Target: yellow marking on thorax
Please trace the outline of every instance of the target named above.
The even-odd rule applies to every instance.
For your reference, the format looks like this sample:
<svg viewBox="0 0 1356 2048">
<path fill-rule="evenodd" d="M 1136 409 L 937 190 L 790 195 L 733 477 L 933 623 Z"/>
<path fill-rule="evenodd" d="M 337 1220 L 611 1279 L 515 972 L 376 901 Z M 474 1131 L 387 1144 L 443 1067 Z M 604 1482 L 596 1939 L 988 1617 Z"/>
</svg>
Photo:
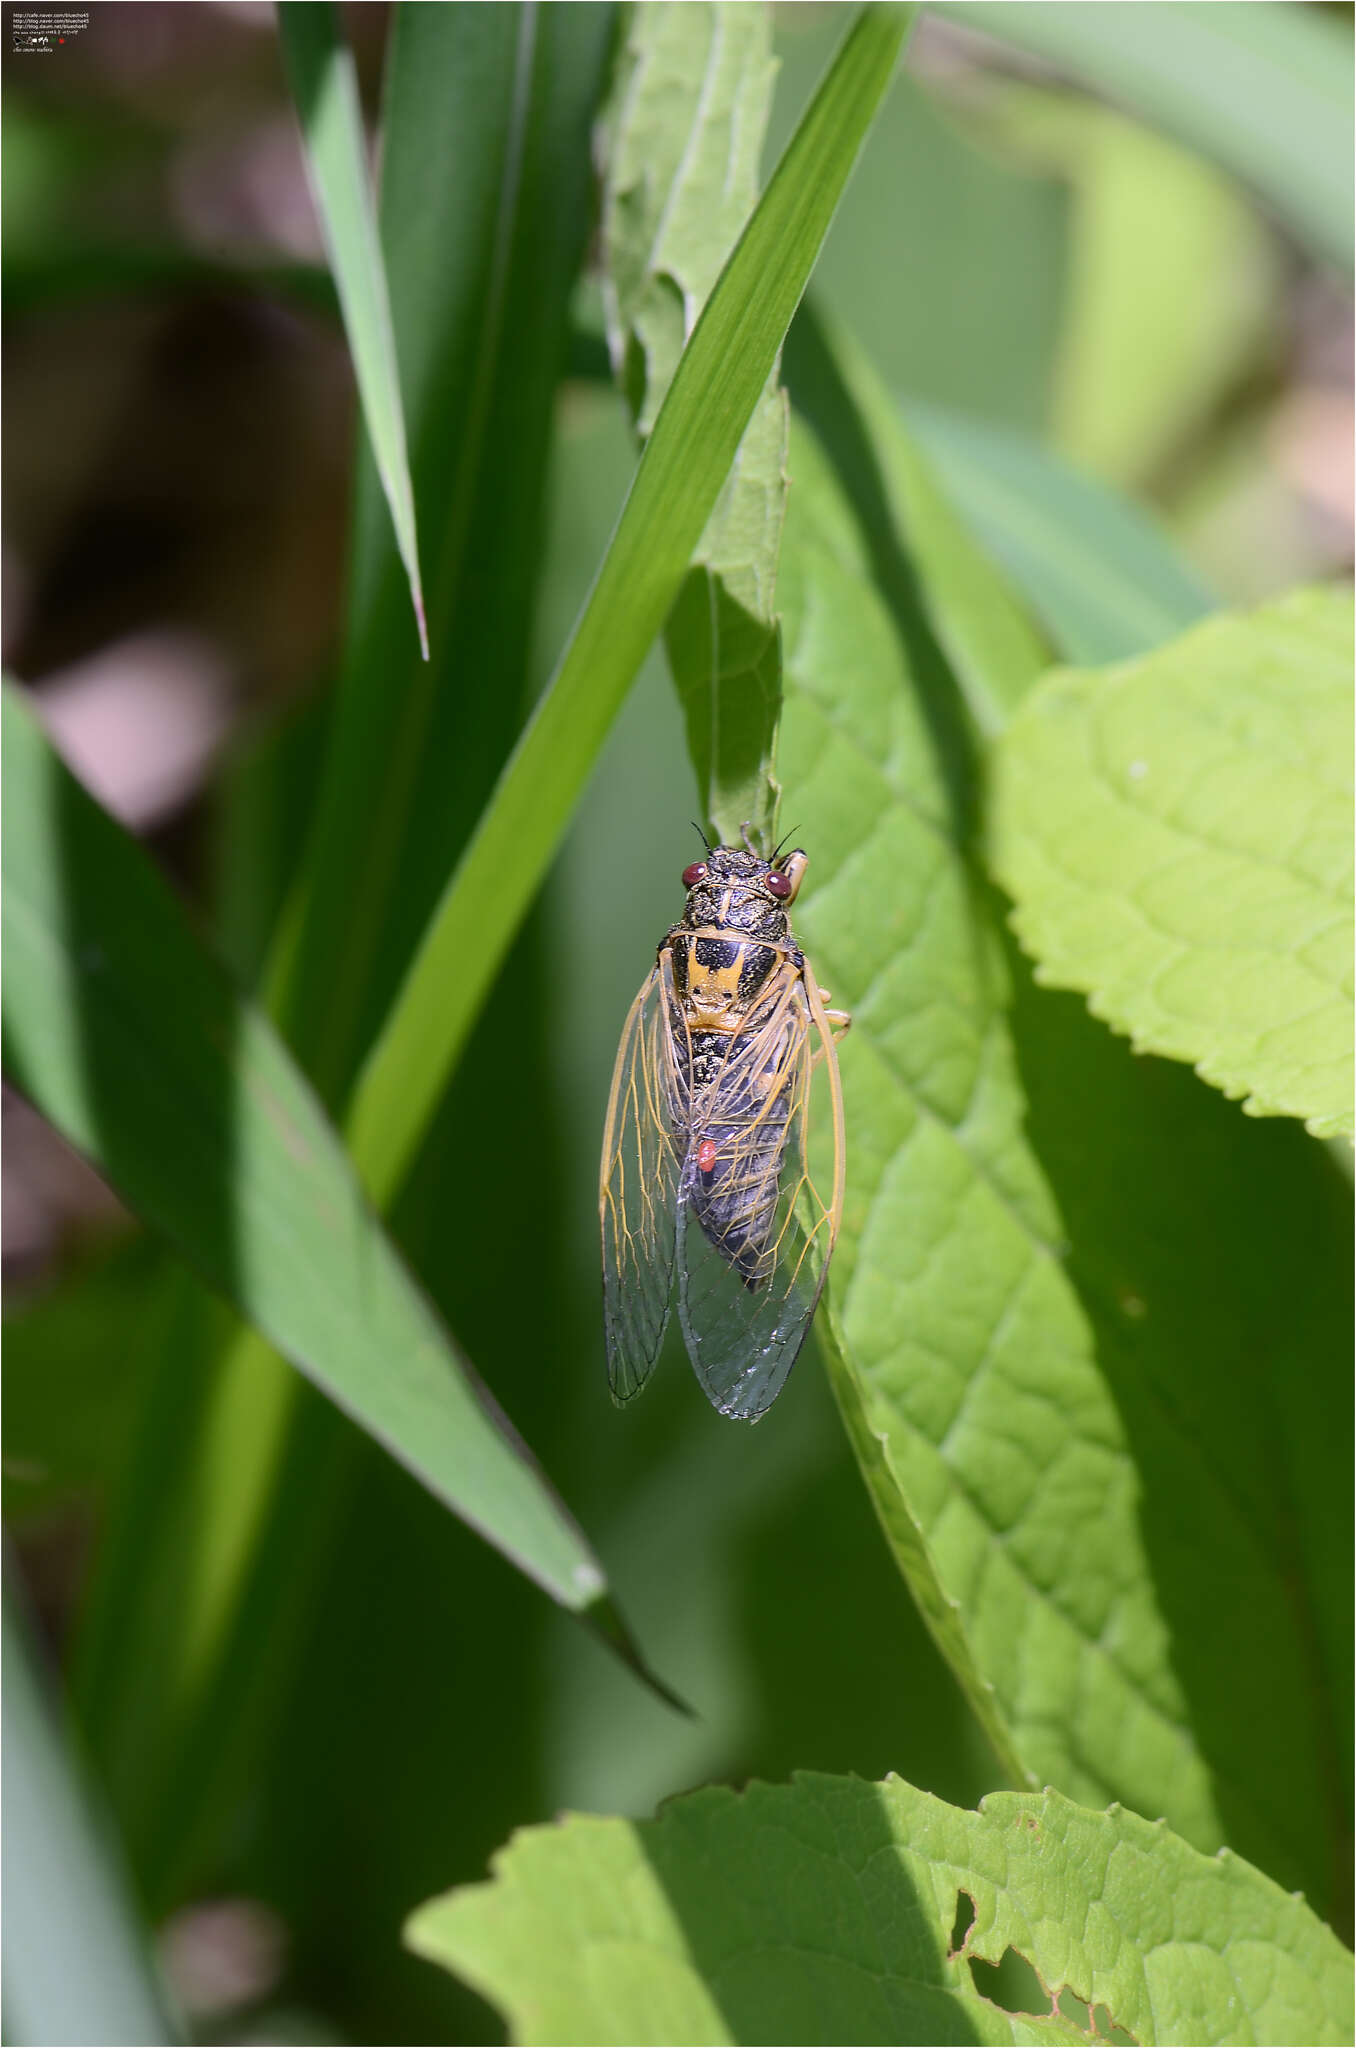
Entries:
<svg viewBox="0 0 1356 2048">
<path fill-rule="evenodd" d="M 740 983 L 750 947 L 755 947 L 786 956 L 790 948 L 776 941 L 744 935 L 736 938 L 728 929 L 704 928 L 685 933 L 687 966 L 685 1010 L 689 1029 L 737 1034 L 744 1029 L 752 1009 L 764 994 L 765 982 L 757 990 L 742 993 Z M 711 966 L 697 959 L 697 941 L 701 939 L 717 940 L 736 948 L 734 958 L 724 966 Z"/>
<path fill-rule="evenodd" d="M 688 998 L 694 1009 L 701 1012 L 725 1012 L 738 997 L 740 977 L 744 961 L 745 948 L 743 942 L 738 942 L 735 957 L 728 965 L 717 967 L 708 965 L 698 960 L 696 934 L 688 941 L 687 976 Z"/>
</svg>

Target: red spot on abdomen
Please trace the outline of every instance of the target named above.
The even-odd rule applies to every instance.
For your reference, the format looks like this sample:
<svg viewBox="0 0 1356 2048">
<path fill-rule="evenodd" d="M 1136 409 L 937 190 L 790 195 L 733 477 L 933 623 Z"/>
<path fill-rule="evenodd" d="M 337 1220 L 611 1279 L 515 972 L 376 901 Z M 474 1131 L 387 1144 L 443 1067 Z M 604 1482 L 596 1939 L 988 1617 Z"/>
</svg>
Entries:
<svg viewBox="0 0 1356 2048">
<path fill-rule="evenodd" d="M 697 1152 L 697 1163 L 699 1171 L 704 1174 L 710 1174 L 714 1169 L 718 1155 L 716 1143 L 708 1138 L 700 1142 Z"/>
</svg>

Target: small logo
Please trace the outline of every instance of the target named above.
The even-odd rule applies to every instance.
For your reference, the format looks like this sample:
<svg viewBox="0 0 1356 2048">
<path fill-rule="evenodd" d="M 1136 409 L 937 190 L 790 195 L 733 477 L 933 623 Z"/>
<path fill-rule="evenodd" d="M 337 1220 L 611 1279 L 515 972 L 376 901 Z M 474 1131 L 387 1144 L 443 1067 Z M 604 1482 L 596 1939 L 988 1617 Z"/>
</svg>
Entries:
<svg viewBox="0 0 1356 2048">
<path fill-rule="evenodd" d="M 90 25 L 89 11 L 57 11 L 16 9 L 11 12 L 11 48 L 13 53 L 26 55 L 51 54 L 73 41 Z"/>
</svg>

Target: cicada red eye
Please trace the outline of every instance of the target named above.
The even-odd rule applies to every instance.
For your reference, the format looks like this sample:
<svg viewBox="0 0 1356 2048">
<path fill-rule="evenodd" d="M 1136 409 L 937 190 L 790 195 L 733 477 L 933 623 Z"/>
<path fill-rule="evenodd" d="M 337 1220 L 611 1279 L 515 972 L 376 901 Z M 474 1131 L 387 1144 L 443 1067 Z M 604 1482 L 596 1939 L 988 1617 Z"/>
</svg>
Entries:
<svg viewBox="0 0 1356 2048">
<path fill-rule="evenodd" d="M 773 869 L 766 877 L 766 886 L 773 896 L 780 899 L 787 899 L 793 894 L 793 880 L 785 873 Z"/>
<path fill-rule="evenodd" d="M 690 889 L 706 878 L 707 870 L 706 863 L 695 862 L 690 864 L 683 870 L 681 878 L 684 886 Z"/>
</svg>

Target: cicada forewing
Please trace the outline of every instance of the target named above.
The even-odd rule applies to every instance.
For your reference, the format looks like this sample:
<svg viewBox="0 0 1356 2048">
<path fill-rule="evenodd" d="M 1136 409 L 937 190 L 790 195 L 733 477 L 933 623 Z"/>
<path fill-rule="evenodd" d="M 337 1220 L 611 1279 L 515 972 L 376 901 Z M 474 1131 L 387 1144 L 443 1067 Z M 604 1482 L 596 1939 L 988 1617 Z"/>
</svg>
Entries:
<svg viewBox="0 0 1356 2048">
<path fill-rule="evenodd" d="M 812 1321 L 836 1236 L 843 1196 L 843 1116 L 836 1055 L 830 1023 L 810 973 L 788 962 L 777 973 L 741 1031 L 734 1034 L 714 1079 L 692 1093 L 678 1187 L 676 1257 L 679 1318 L 691 1362 L 712 1404 L 729 1417 L 752 1420 L 763 1414 L 779 1394 Z M 812 1078 L 822 1088 L 833 1141 L 826 1186 L 812 1175 L 809 1152 Z"/>
<path fill-rule="evenodd" d="M 639 991 L 626 1020 L 616 1060 L 606 1122 L 600 1180 L 600 1204 L 608 1374 L 614 1399 L 623 1404 L 640 1391 L 657 1361 L 669 1320 L 675 1257 L 675 1220 L 681 1161 L 675 1137 L 674 1059 L 664 975 L 657 966 Z"/>
</svg>

